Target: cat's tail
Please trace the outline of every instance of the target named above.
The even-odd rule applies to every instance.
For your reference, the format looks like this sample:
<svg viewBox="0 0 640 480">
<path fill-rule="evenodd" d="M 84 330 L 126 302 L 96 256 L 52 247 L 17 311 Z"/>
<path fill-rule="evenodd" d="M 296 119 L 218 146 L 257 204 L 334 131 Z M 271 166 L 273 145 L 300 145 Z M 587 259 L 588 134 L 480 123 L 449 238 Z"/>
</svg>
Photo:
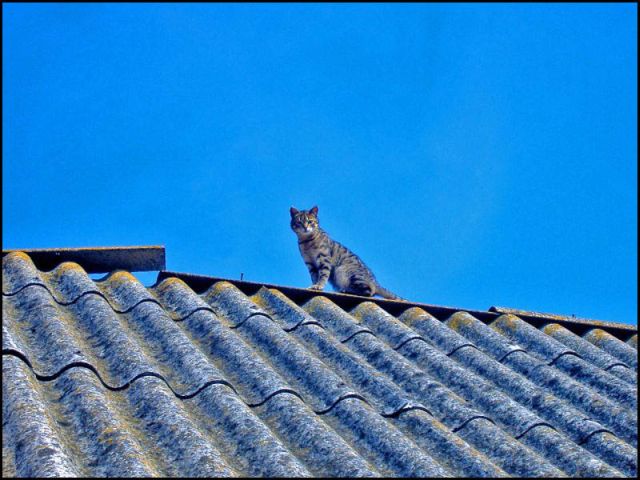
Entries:
<svg viewBox="0 0 640 480">
<path fill-rule="evenodd" d="M 390 291 L 384 288 L 378 284 L 376 284 L 375 294 L 378 295 L 382 296 L 384 298 L 394 300 L 400 300 L 404 301 L 406 300 L 402 298 Z"/>
</svg>

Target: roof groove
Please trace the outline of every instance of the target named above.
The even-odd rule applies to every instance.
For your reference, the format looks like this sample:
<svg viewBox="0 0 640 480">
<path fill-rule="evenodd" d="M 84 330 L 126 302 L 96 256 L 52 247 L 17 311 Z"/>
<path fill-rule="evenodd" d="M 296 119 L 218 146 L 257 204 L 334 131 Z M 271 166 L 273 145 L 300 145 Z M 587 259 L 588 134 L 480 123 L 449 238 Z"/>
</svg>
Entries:
<svg viewBox="0 0 640 480">
<path fill-rule="evenodd" d="M 622 367 L 628 370 L 631 370 L 629 366 L 621 362 L 616 362 L 618 363 L 614 363 L 602 369 L 605 371 L 607 371 L 615 367 Z"/>
<path fill-rule="evenodd" d="M 396 351 L 401 348 L 407 343 L 414 340 L 418 340 L 423 342 L 428 343 L 423 337 L 419 335 L 414 335 L 416 336 L 409 336 L 409 338 L 403 339 L 401 339 L 399 343 L 396 345 L 390 345 L 391 348 Z"/>
<path fill-rule="evenodd" d="M 234 325 L 232 325 L 228 328 L 235 329 L 236 329 L 241 326 L 247 321 L 253 318 L 258 316 L 266 318 L 272 321 L 274 320 L 270 317 L 270 316 L 263 313 L 252 313 L 238 323 Z"/>
<path fill-rule="evenodd" d="M 230 388 L 233 392 L 237 394 L 235 387 L 224 379 L 207 381 L 202 385 L 198 386 L 196 390 L 191 393 L 186 393 L 182 394 L 174 390 L 168 381 L 162 375 L 152 371 L 139 373 L 123 384 L 118 386 L 114 386 L 107 383 L 102 377 L 94 365 L 84 362 L 73 362 L 65 365 L 53 374 L 48 375 L 40 374 L 35 370 L 26 356 L 21 352 L 10 349 L 3 349 L 2 356 L 7 355 L 15 357 L 21 360 L 33 373 L 36 378 L 42 382 L 48 382 L 56 380 L 67 371 L 74 368 L 82 368 L 91 371 L 105 388 L 111 391 L 121 391 L 128 388 L 139 379 L 147 377 L 153 377 L 163 381 L 166 385 L 176 397 L 183 400 L 192 398 L 211 385 L 224 385 Z M 271 396 L 255 405 L 247 404 L 248 407 L 257 406 L 262 404 Z M 288 392 L 299 396 L 296 392 Z"/>
<path fill-rule="evenodd" d="M 375 336 L 371 331 L 367 329 L 363 329 L 355 332 L 346 338 L 344 339 L 338 340 L 343 344 L 349 341 L 355 337 L 356 335 L 363 334 L 367 334 Z"/>
<path fill-rule="evenodd" d="M 347 393 L 342 395 L 334 401 L 334 403 L 330 405 L 327 409 L 319 411 L 314 411 L 319 415 L 323 415 L 330 412 L 332 410 L 341 402 L 348 399 L 357 399 L 363 402 L 368 405 L 371 405 L 364 397 L 358 394 L 354 393 Z M 393 412 L 391 415 L 386 415 L 382 412 L 378 412 L 382 417 L 389 416 L 394 416 L 395 414 L 400 412 L 401 408 L 397 412 Z"/>
<path fill-rule="evenodd" d="M 601 433 L 605 433 L 609 434 L 614 435 L 610 430 L 604 429 L 599 429 L 590 433 L 583 439 L 577 444 L 582 445 L 586 443 L 595 435 Z"/>
<path fill-rule="evenodd" d="M 290 328 L 283 328 L 284 331 L 288 333 L 295 331 L 298 328 L 303 326 L 314 325 L 318 326 L 319 328 L 324 329 L 324 328 L 321 324 L 314 320 L 312 321 L 305 321 L 301 322 Z"/>
<path fill-rule="evenodd" d="M 304 400 L 295 390 L 287 388 L 283 388 L 272 392 L 269 394 L 262 400 L 252 404 L 245 402 L 249 408 L 253 408 L 261 406 L 272 398 L 277 395 L 284 394 L 289 394 L 293 395 L 297 397 L 304 402 Z"/>
<path fill-rule="evenodd" d="M 421 405 L 414 405 L 408 404 L 403 406 L 395 412 L 388 414 L 383 414 L 382 416 L 390 418 L 395 418 L 403 413 L 414 410 L 418 410 L 423 411 L 427 413 L 433 417 L 433 413 L 423 406 Z"/>
<path fill-rule="evenodd" d="M 568 352 L 563 352 L 561 353 L 556 357 L 547 363 L 547 365 L 551 366 L 555 364 L 560 358 L 567 355 L 571 355 L 581 359 L 583 359 L 578 353 L 571 351 L 566 351 Z"/>
<path fill-rule="evenodd" d="M 459 346 L 455 348 L 451 351 L 447 353 L 444 354 L 448 357 L 449 357 L 458 351 L 463 348 L 473 348 L 477 350 L 479 349 L 474 345 L 470 343 L 467 344 L 464 344 Z M 424 342 L 427 343 L 429 342 Z"/>
<path fill-rule="evenodd" d="M 34 286 L 38 286 L 43 287 L 53 296 L 49 289 L 45 284 L 36 282 L 30 282 L 11 292 L 5 293 L 3 289 L 2 295 L 8 297 L 13 296 L 19 293 L 28 287 Z"/>
<path fill-rule="evenodd" d="M 531 431 L 533 429 L 537 427 L 544 426 L 548 427 L 556 431 L 558 430 L 555 427 L 550 424 L 546 422 L 540 422 L 534 424 L 530 426 L 523 432 L 517 436 L 515 438 L 519 440 L 521 438 Z"/>
<path fill-rule="evenodd" d="M 498 363 L 504 364 L 504 362 L 508 356 L 509 357 L 512 354 L 519 352 L 525 353 L 526 355 L 527 351 L 525 349 L 521 348 L 517 347 L 519 348 L 514 348 L 510 350 L 503 355 L 499 358 L 497 359 Z"/>
<path fill-rule="evenodd" d="M 133 305 L 123 310 L 117 308 L 112 305 L 108 297 L 102 292 L 98 290 L 90 290 L 82 292 L 70 301 L 59 300 L 51 291 L 47 285 L 42 283 L 30 283 L 18 289 L 14 292 L 8 293 L 3 292 L 2 296 L 11 297 L 21 293 L 26 289 L 32 287 L 38 287 L 42 288 L 48 292 L 56 303 L 61 306 L 70 306 L 75 304 L 84 297 L 90 295 L 95 295 L 102 298 L 110 306 L 114 313 L 125 314 L 130 312 L 141 304 L 149 302 L 154 303 L 161 307 L 162 306 L 157 300 L 150 298 L 140 300 Z"/>
<path fill-rule="evenodd" d="M 495 422 L 490 418 L 484 415 L 475 415 L 467 419 L 460 425 L 456 427 L 451 429 L 452 432 L 455 433 L 461 430 L 467 426 L 471 421 L 479 419 L 483 419 L 488 421 L 495 426 Z"/>
</svg>

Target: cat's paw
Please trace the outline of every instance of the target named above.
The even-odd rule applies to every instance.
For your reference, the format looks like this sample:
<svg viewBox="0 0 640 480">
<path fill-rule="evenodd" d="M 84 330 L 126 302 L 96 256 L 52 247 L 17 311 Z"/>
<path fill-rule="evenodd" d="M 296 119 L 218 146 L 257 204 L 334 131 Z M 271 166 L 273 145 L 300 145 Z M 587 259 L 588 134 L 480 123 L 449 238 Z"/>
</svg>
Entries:
<svg viewBox="0 0 640 480">
<path fill-rule="evenodd" d="M 314 284 L 307 288 L 309 289 L 322 291 L 323 290 L 323 286 L 316 284 Z"/>
</svg>

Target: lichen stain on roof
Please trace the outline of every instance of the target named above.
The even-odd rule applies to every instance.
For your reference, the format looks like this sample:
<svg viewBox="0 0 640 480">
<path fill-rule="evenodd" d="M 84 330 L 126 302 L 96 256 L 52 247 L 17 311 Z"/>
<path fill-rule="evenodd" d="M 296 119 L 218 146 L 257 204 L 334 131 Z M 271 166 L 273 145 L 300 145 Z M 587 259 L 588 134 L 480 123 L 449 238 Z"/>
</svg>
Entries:
<svg viewBox="0 0 640 480">
<path fill-rule="evenodd" d="M 637 335 L 625 343 L 597 327 L 580 336 L 552 320 L 538 329 L 510 311 L 498 316 L 488 325 L 464 310 L 439 320 L 423 308 L 411 307 L 395 317 L 375 302 L 363 299 L 347 310 L 320 292 L 298 304 L 277 288 L 262 288 L 248 295 L 229 282 L 218 281 L 199 295 L 179 278 L 167 278 L 152 287 L 143 287 L 130 272 L 118 271 L 94 282 L 79 265 L 67 262 L 46 273 L 38 270 L 26 253 L 12 252 L 3 257 L 3 476 L 460 476 L 483 477 L 524 476 L 635 476 L 637 472 Z"/>
</svg>

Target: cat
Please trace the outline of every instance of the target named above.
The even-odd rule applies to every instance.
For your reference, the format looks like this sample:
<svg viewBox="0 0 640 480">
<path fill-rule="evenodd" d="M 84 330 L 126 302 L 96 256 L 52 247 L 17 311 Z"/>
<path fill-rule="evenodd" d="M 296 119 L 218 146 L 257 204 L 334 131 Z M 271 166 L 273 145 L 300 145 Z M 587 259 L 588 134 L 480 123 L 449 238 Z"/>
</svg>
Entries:
<svg viewBox="0 0 640 480">
<path fill-rule="evenodd" d="M 291 222 L 291 228 L 297 236 L 299 249 L 303 259 L 309 271 L 313 284 L 308 288 L 322 291 L 328 280 L 338 292 L 371 297 L 375 295 L 379 295 L 387 299 L 402 300 L 399 296 L 380 286 L 376 280 L 374 275 L 358 256 L 336 241 L 332 240 L 324 230 L 320 228 L 318 218 L 318 207 L 314 206 L 308 211 L 300 211 L 293 207 L 290 208 Z"/>
</svg>

